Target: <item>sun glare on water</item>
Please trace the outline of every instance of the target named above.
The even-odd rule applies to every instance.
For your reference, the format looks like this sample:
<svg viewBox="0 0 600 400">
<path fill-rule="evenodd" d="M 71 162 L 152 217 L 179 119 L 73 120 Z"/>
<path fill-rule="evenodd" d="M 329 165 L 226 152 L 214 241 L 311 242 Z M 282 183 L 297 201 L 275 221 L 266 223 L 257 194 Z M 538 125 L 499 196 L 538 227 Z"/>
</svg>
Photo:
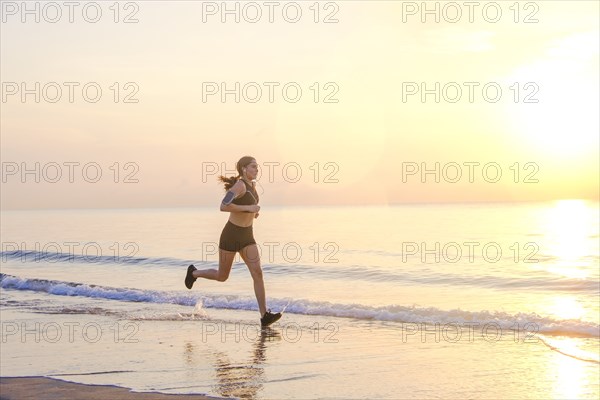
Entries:
<svg viewBox="0 0 600 400">
<path fill-rule="evenodd" d="M 568 297 L 554 297 L 552 301 L 548 306 L 550 313 L 557 318 L 562 319 L 581 319 L 585 315 L 586 311 L 582 305 L 577 302 L 574 298 Z"/>
<path fill-rule="evenodd" d="M 554 261 L 548 264 L 540 266 L 547 271 L 560 276 L 576 279 L 586 279 L 595 278 L 591 275 L 595 267 L 593 260 L 590 256 L 594 254 L 594 249 L 590 246 L 589 236 L 594 234 L 593 222 L 594 214 L 584 200 L 561 200 L 556 202 L 555 206 L 549 210 L 545 216 L 544 227 L 545 235 L 548 239 L 548 248 L 541 251 L 553 257 Z"/>
</svg>

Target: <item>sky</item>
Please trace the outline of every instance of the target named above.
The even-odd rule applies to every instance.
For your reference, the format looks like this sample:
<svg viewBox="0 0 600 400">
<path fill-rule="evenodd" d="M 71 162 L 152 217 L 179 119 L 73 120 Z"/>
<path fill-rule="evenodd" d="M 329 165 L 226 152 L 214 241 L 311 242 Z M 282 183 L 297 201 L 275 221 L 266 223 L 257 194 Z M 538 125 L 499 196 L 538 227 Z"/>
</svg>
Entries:
<svg viewBox="0 0 600 400">
<path fill-rule="evenodd" d="M 218 174 L 233 175 L 236 161 L 246 154 L 255 157 L 259 165 L 258 191 L 263 205 L 386 205 L 407 203 L 537 201 L 599 198 L 599 2 L 593 1 L 478 2 L 472 9 L 460 2 L 407 2 L 399 1 L 271 2 L 228 2 L 225 10 L 220 2 L 183 1 L 77 2 L 71 9 L 62 2 L 1 2 L 0 40 L 2 209 L 179 207 L 218 206 L 225 192 L 216 179 Z"/>
</svg>

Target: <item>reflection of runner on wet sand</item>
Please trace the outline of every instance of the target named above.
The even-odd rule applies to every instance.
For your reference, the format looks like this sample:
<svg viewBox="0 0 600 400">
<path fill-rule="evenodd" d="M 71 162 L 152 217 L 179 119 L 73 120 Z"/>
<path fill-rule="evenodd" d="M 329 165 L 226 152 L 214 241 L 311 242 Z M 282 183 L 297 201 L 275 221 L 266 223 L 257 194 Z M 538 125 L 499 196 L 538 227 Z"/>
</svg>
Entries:
<svg viewBox="0 0 600 400">
<path fill-rule="evenodd" d="M 267 327 L 262 329 L 253 345 L 253 350 L 252 359 L 246 363 L 232 363 L 226 352 L 221 352 L 215 353 L 216 358 L 215 363 L 216 376 L 218 381 L 216 389 L 221 396 L 248 399 L 255 399 L 258 393 L 263 387 L 264 380 L 263 376 L 264 372 L 262 365 L 266 360 L 266 356 L 267 342 L 272 342 L 281 340 L 280 333 Z"/>
<path fill-rule="evenodd" d="M 246 362 L 232 362 L 225 351 L 211 351 L 207 349 L 208 355 L 214 356 L 214 364 L 217 381 L 215 391 L 220 395 L 226 397 L 232 397 L 246 399 L 255 399 L 259 391 L 262 390 L 264 381 L 264 369 L 262 365 L 266 360 L 266 352 L 269 342 L 277 342 L 281 340 L 281 334 L 277 331 L 269 327 L 265 327 L 260 330 L 256 339 L 252 345 L 252 356 L 250 360 Z"/>
</svg>

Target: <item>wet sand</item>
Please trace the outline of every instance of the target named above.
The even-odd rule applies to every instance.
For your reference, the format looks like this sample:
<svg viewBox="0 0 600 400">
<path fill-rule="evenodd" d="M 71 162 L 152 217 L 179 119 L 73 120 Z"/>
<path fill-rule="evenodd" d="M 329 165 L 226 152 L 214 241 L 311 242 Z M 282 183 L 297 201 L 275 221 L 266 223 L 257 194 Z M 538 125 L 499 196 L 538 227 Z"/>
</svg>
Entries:
<svg viewBox="0 0 600 400">
<path fill-rule="evenodd" d="M 132 392 L 126 388 L 108 385 L 91 385 L 67 382 L 50 378 L 40 377 L 26 377 L 8 378 L 0 377 L 0 400 L 26 400 L 30 399 L 51 400 L 60 400 L 64 399 L 83 400 L 117 399 L 128 400 L 173 400 L 177 399 L 192 400 L 199 400 L 216 399 L 218 398 L 199 395 L 173 394 L 165 394 L 145 392 Z"/>
</svg>

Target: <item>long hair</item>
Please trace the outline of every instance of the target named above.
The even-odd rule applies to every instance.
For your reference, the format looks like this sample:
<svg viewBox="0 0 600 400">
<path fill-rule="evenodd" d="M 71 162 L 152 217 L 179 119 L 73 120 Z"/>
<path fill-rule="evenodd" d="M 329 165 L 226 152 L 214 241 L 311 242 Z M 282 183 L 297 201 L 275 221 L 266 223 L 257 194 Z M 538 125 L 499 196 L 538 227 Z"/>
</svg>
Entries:
<svg viewBox="0 0 600 400">
<path fill-rule="evenodd" d="M 224 188 L 226 192 L 236 183 L 239 178 L 243 176 L 242 172 L 244 167 L 251 163 L 256 158 L 249 156 L 243 156 L 236 164 L 236 169 L 238 173 L 238 176 L 227 177 L 222 175 L 218 176 L 218 180 L 224 183 Z"/>
</svg>

